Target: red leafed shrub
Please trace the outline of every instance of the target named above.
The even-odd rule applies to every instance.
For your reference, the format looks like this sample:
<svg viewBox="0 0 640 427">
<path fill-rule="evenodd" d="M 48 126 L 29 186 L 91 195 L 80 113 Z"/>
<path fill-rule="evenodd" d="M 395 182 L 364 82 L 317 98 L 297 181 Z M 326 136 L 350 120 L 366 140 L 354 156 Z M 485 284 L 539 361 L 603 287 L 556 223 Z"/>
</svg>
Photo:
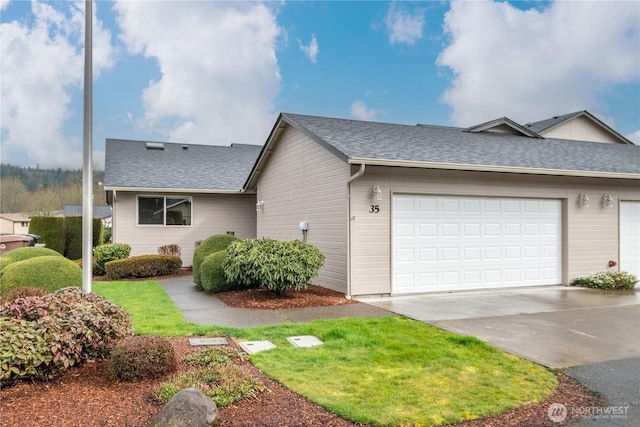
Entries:
<svg viewBox="0 0 640 427">
<path fill-rule="evenodd" d="M 157 336 L 133 336 L 119 343 L 111 353 L 110 362 L 110 372 L 116 378 L 123 381 L 136 381 L 146 379 L 153 379 L 176 370 L 177 366 L 177 361 L 174 349 L 170 342 L 165 338 Z"/>
<path fill-rule="evenodd" d="M 33 296 L 18 299 L 5 303 L 0 310 L 0 382 L 4 384 L 23 378 L 50 379 L 60 374 L 69 367 L 87 359 L 107 356 L 119 341 L 132 334 L 130 316 L 120 307 L 94 294 L 84 294 L 78 287 L 67 287 L 41 297 Z"/>
<path fill-rule="evenodd" d="M 0 295 L 0 306 L 7 302 L 13 301 L 19 298 L 22 298 L 30 296 L 43 296 L 49 293 L 46 289 L 39 287 L 31 286 L 26 287 L 21 287 L 12 289 Z"/>
</svg>

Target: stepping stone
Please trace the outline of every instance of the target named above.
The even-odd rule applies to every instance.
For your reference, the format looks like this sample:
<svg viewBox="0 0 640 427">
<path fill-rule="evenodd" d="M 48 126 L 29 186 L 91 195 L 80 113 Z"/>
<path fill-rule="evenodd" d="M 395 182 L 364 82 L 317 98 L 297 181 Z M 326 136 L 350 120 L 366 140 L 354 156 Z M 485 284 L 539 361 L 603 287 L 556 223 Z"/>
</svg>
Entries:
<svg viewBox="0 0 640 427">
<path fill-rule="evenodd" d="M 269 350 L 275 348 L 275 345 L 269 341 L 244 341 L 238 343 L 243 350 L 249 354 L 253 354 L 262 351 Z"/>
<path fill-rule="evenodd" d="M 287 340 L 293 345 L 297 347 L 301 347 L 305 348 L 317 346 L 324 343 L 315 336 L 305 335 L 307 336 L 299 336 L 287 337 Z"/>
<path fill-rule="evenodd" d="M 228 340 L 223 337 L 218 338 L 189 338 L 189 344 L 192 346 L 213 346 L 228 345 Z"/>
</svg>

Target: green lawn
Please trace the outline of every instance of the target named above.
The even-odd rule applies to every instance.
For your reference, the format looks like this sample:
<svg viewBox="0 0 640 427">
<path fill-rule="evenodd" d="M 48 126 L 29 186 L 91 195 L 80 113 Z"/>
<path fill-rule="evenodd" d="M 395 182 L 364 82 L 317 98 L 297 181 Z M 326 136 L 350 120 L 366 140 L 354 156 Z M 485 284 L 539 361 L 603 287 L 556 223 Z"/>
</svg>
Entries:
<svg viewBox="0 0 640 427">
<path fill-rule="evenodd" d="M 220 328 L 213 326 L 205 326 L 186 322 L 181 312 L 156 281 L 134 281 L 130 282 L 124 281 L 102 282 L 93 282 L 93 292 L 118 304 L 131 314 L 134 333 L 140 335 L 183 336 L 217 334 L 223 333 L 228 334 L 228 328 Z"/>
<path fill-rule="evenodd" d="M 118 303 L 131 313 L 136 333 L 169 335 L 227 334 L 245 340 L 271 340 L 278 348 L 251 356 L 251 361 L 268 375 L 298 393 L 336 413 L 355 422 L 394 426 L 446 424 L 505 412 L 517 406 L 541 400 L 557 386 L 555 376 L 543 367 L 500 351 L 472 337 L 464 337 L 400 316 L 366 319 L 360 318 L 316 321 L 302 324 L 291 324 L 245 329 L 206 327 L 187 323 L 156 281 L 142 282 L 94 282 L 95 292 Z M 314 335 L 324 341 L 324 345 L 312 348 L 296 348 L 287 343 L 286 336 Z"/>
</svg>

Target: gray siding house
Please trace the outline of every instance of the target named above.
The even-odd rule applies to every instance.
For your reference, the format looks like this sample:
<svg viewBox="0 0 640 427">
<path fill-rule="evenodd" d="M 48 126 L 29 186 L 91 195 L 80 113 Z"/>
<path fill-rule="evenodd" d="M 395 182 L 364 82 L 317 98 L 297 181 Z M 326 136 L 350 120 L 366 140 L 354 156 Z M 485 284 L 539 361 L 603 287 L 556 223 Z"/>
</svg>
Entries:
<svg viewBox="0 0 640 427">
<path fill-rule="evenodd" d="M 392 295 L 459 290 L 566 284 L 578 275 L 609 268 L 610 260 L 625 271 L 640 274 L 640 149 L 586 111 L 522 125 L 503 117 L 468 129 L 426 125 L 411 126 L 281 113 L 261 150 L 244 170 L 246 179 L 225 196 L 245 200 L 240 212 L 250 216 L 254 226 L 238 237 L 266 236 L 281 239 L 303 239 L 319 248 L 327 259 L 315 283 L 350 295 Z M 147 229 L 132 206 L 144 207 L 137 189 L 111 185 L 108 160 L 105 187 L 116 189 L 114 199 L 127 202 L 128 210 L 120 216 L 114 200 L 114 219 L 129 224 L 122 235 L 115 222 L 116 242 Z M 195 162 L 190 169 L 196 174 L 200 167 L 216 168 L 218 160 L 205 166 Z M 197 224 L 199 239 L 212 233 L 210 229 L 201 232 Z M 146 187 L 142 194 L 166 192 Z M 213 215 L 222 215 L 222 203 L 207 203 L 221 208 Z M 191 195 L 185 187 L 174 191 Z M 135 169 L 129 180 L 135 182 Z M 234 214 L 224 218 L 237 220 Z"/>
<path fill-rule="evenodd" d="M 231 233 L 242 239 L 256 236 L 255 194 L 242 192 L 242 186 L 260 151 L 261 146 L 249 145 L 214 146 L 107 139 L 105 163 L 105 189 L 108 193 L 108 201 L 112 206 L 112 241 L 132 245 L 132 255 L 156 254 L 159 246 L 175 243 L 181 247 L 183 266 L 191 266 L 196 242 L 214 234 Z"/>
</svg>

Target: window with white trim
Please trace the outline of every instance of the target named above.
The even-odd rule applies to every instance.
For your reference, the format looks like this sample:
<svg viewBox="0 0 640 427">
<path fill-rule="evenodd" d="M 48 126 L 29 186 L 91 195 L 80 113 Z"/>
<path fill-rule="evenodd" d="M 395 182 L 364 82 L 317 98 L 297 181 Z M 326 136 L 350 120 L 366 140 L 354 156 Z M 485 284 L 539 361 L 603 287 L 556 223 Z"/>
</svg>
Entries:
<svg viewBox="0 0 640 427">
<path fill-rule="evenodd" d="M 192 223 L 192 197 L 168 196 L 137 196 L 138 219 L 137 224 L 143 226 L 147 225 L 164 226 L 190 226 Z"/>
</svg>

